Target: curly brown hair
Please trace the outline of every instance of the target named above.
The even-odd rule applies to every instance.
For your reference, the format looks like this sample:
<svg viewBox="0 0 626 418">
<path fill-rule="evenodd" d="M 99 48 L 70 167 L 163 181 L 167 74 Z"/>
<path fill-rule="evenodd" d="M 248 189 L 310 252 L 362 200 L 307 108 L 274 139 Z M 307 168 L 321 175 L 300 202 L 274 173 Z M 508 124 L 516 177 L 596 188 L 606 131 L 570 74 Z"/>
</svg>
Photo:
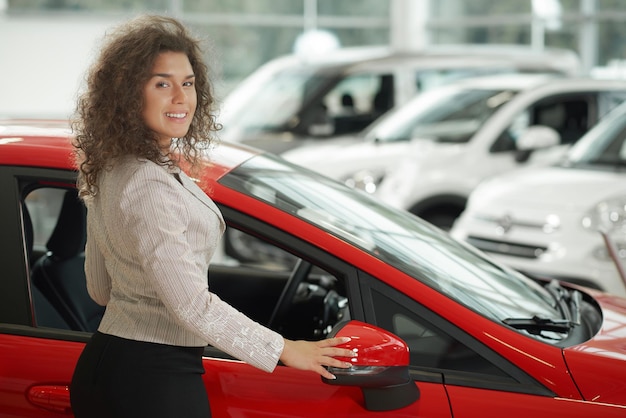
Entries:
<svg viewBox="0 0 626 418">
<path fill-rule="evenodd" d="M 158 146 L 156 134 L 147 127 L 141 115 L 143 107 L 143 89 L 151 75 L 151 70 L 158 55 L 163 52 L 182 52 L 186 54 L 194 72 L 197 98 L 197 107 L 187 134 L 173 142 L 174 146 L 192 169 L 200 164 L 202 151 L 214 142 L 214 133 L 221 128 L 214 114 L 215 99 L 207 65 L 203 60 L 199 40 L 192 37 L 183 24 L 176 19 L 163 16 L 148 15 L 133 19 L 123 24 L 105 38 L 105 43 L 98 58 L 87 73 L 86 90 L 78 99 L 72 127 L 74 134 L 75 157 L 79 171 L 78 185 L 80 195 L 84 198 L 96 195 L 99 175 L 103 170 L 110 168 L 115 159 L 125 155 L 132 155 L 150 160 L 162 165 L 174 164 L 170 159 L 164 158 Z"/>
</svg>

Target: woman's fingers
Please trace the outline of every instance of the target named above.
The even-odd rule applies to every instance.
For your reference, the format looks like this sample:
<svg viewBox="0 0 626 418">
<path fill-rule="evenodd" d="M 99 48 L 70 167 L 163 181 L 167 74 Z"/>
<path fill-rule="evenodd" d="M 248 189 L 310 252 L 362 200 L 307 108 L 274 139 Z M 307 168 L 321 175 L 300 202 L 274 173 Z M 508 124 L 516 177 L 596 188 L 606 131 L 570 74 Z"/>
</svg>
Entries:
<svg viewBox="0 0 626 418">
<path fill-rule="evenodd" d="M 322 354 L 328 358 L 334 358 L 339 357 L 351 359 L 358 356 L 356 352 L 349 349 L 335 348 L 326 348 L 322 350 Z"/>
<path fill-rule="evenodd" d="M 312 371 L 319 373 L 317 374 L 319 374 L 323 377 L 330 380 L 335 380 L 336 378 L 336 376 L 331 373 L 326 369 L 325 368 L 320 366 Z"/>
<path fill-rule="evenodd" d="M 318 341 L 316 344 L 320 347 L 332 347 L 350 342 L 352 338 L 348 337 L 334 337 Z"/>
<path fill-rule="evenodd" d="M 316 372 L 329 379 L 333 379 L 335 377 L 324 367 L 347 368 L 351 366 L 350 362 L 344 360 L 356 357 L 356 353 L 350 349 L 340 348 L 335 346 L 349 342 L 350 338 L 333 338 L 315 342 L 305 341 L 294 341 L 285 339 L 285 346 L 280 360 L 287 366 L 303 370 L 308 370 Z"/>
<path fill-rule="evenodd" d="M 352 358 L 357 357 L 357 352 L 350 349 L 335 347 L 338 345 L 344 344 L 352 340 L 348 337 L 339 337 L 335 338 L 331 338 L 323 340 L 317 342 L 318 346 L 322 348 L 325 356 L 336 357 L 341 357 Z M 334 367 L 340 367 L 339 365 Z"/>
</svg>

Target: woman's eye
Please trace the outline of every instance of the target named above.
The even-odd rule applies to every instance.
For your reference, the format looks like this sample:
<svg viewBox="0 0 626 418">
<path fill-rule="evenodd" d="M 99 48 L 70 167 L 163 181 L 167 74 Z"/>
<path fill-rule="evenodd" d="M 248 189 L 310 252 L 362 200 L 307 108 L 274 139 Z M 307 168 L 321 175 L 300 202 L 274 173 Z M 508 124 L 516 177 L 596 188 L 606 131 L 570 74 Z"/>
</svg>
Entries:
<svg viewBox="0 0 626 418">
<path fill-rule="evenodd" d="M 160 87 L 164 88 L 169 86 L 169 84 L 167 82 L 163 81 L 157 83 L 157 87 Z"/>
<path fill-rule="evenodd" d="M 188 81 L 184 83 L 183 86 L 188 87 L 190 87 L 194 85 L 194 82 L 192 81 Z"/>
</svg>

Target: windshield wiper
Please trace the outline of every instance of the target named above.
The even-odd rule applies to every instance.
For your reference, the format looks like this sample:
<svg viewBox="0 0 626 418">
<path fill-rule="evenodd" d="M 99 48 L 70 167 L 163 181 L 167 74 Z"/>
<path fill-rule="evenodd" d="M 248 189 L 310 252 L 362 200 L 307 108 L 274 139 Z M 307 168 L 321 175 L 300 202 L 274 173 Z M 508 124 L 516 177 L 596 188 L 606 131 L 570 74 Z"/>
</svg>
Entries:
<svg viewBox="0 0 626 418">
<path fill-rule="evenodd" d="M 556 280 L 552 280 L 545 288 L 551 295 L 555 299 L 556 305 L 561 311 L 564 317 L 563 319 L 542 318 L 535 315 L 531 318 L 508 318 L 502 321 L 504 323 L 514 328 L 527 330 L 529 333 L 537 335 L 544 331 L 549 331 L 561 333 L 567 333 L 575 326 L 580 325 L 581 319 L 581 308 L 582 294 L 576 290 L 569 290 L 565 288 Z"/>
<path fill-rule="evenodd" d="M 532 318 L 508 318 L 501 321 L 505 324 L 517 329 L 522 329 L 527 331 L 532 334 L 537 335 L 544 331 L 549 331 L 561 333 L 567 333 L 575 325 L 568 319 L 557 320 L 549 318 L 542 318 L 534 315 Z"/>
<path fill-rule="evenodd" d="M 574 325 L 579 325 L 581 320 L 580 313 L 580 305 L 582 297 L 581 293 L 576 290 L 568 290 L 561 285 L 557 280 L 552 280 L 546 287 L 546 289 L 554 298 L 564 317 Z"/>
<path fill-rule="evenodd" d="M 581 307 L 582 295 L 580 291 L 574 290 L 570 290 L 570 298 L 569 302 L 570 306 L 571 320 L 575 325 L 579 325 L 581 322 Z"/>
</svg>

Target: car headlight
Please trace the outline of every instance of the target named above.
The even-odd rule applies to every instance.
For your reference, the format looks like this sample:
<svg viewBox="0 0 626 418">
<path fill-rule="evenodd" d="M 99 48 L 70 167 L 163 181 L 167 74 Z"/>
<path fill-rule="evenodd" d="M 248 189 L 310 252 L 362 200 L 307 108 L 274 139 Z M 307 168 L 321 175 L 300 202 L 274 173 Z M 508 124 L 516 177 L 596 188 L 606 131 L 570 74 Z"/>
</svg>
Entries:
<svg viewBox="0 0 626 418">
<path fill-rule="evenodd" d="M 626 228 L 626 196 L 621 196 L 604 200 L 598 203 L 592 208 L 586 212 L 581 221 L 583 227 L 593 232 L 602 231 L 609 233 Z"/>
<path fill-rule="evenodd" d="M 346 178 L 345 177 L 344 183 L 350 187 L 357 189 L 362 190 L 370 194 L 374 194 L 384 177 L 384 171 L 361 170 L 357 172 Z"/>
</svg>

